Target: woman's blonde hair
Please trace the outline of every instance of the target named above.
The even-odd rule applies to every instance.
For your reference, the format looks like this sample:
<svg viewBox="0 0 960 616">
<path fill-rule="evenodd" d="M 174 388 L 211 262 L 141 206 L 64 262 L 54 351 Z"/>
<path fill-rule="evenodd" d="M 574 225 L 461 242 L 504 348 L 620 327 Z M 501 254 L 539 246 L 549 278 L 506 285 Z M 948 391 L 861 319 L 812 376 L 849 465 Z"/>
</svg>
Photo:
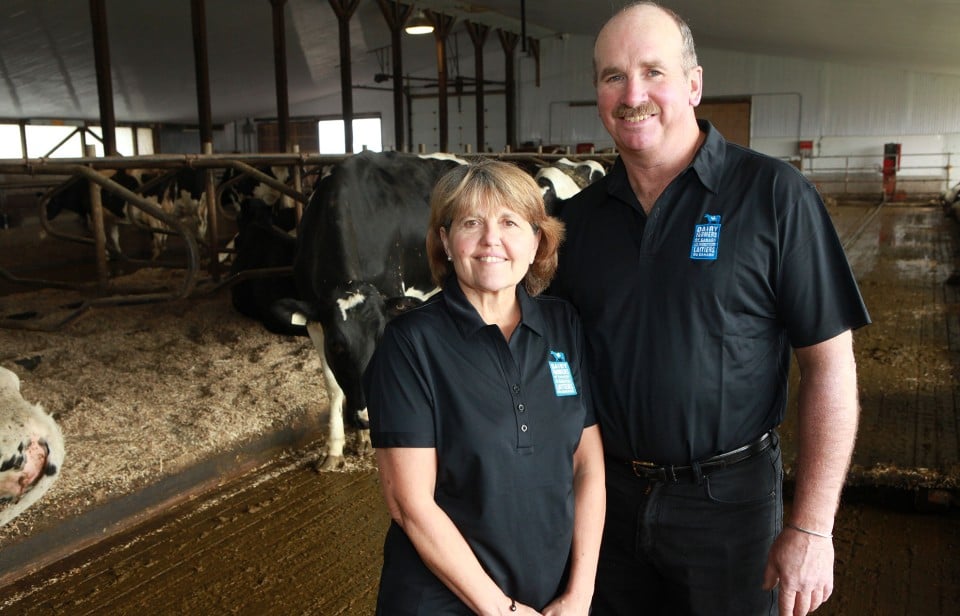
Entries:
<svg viewBox="0 0 960 616">
<path fill-rule="evenodd" d="M 431 214 L 426 240 L 427 255 L 434 283 L 441 285 L 453 269 L 440 237 L 441 227 L 449 234 L 453 221 L 461 217 L 495 205 L 506 207 L 523 217 L 541 235 L 534 262 L 521 282 L 531 296 L 535 296 L 547 288 L 556 271 L 558 259 L 557 252 L 564 235 L 563 223 L 547 214 L 540 188 L 530 175 L 512 163 L 482 158 L 480 161 L 458 166 L 445 174 L 433 189 L 430 200 Z"/>
</svg>

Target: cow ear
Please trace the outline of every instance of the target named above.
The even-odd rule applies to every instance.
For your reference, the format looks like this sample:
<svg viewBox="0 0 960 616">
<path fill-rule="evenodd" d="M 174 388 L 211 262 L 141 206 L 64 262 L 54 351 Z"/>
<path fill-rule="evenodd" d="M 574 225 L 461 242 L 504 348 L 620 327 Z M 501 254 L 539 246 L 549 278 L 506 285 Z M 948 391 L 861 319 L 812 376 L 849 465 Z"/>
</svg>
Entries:
<svg viewBox="0 0 960 616">
<path fill-rule="evenodd" d="M 389 298 L 385 300 L 385 311 L 387 316 L 391 319 L 424 303 L 420 299 L 405 296 L 399 297 Z"/>
</svg>

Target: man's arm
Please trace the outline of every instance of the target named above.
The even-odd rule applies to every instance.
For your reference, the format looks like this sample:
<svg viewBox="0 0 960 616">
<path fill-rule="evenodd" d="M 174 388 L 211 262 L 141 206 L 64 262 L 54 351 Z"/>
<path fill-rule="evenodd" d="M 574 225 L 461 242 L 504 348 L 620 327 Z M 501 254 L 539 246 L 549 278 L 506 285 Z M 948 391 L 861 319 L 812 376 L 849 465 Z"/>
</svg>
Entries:
<svg viewBox="0 0 960 616">
<path fill-rule="evenodd" d="M 833 588 L 834 549 L 831 536 L 836 512 L 853 451 L 859 415 L 856 374 L 851 331 L 812 346 L 795 349 L 800 371 L 798 437 L 795 490 L 791 510 L 783 531 L 774 544 L 767 565 L 765 587 L 771 588 L 780 581 L 780 616 L 802 616 L 815 609 L 831 595 Z"/>
</svg>

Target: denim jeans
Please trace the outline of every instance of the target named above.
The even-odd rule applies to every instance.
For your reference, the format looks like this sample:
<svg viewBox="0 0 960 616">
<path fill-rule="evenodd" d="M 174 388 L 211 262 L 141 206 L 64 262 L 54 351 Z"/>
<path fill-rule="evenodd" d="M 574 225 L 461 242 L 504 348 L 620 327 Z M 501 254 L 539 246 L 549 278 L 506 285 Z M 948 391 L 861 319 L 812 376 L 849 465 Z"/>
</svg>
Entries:
<svg viewBox="0 0 960 616">
<path fill-rule="evenodd" d="M 623 463 L 607 463 L 607 511 L 592 616 L 661 615 L 746 616 L 777 615 L 777 592 L 762 590 L 763 575 L 770 548 L 782 525 L 782 460 L 778 441 L 772 448 L 728 468 L 704 473 L 696 480 L 679 483 L 663 483 L 639 478 Z"/>
</svg>

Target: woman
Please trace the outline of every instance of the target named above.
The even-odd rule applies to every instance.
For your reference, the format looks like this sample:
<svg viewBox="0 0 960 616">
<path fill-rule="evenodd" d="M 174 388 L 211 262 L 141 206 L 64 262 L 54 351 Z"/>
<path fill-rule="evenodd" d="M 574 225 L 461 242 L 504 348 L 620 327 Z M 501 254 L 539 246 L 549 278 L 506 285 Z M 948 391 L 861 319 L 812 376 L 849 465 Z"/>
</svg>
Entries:
<svg viewBox="0 0 960 616">
<path fill-rule="evenodd" d="M 555 272 L 563 225 L 546 214 L 538 186 L 529 175 L 508 163 L 487 161 L 455 168 L 440 180 L 432 195 L 427 250 L 433 277 L 444 290 L 428 303 L 391 321 L 364 376 L 373 443 L 376 448 L 382 489 L 393 521 L 386 537 L 377 614 L 588 614 L 593 590 L 605 503 L 601 438 L 587 396 L 580 325 L 570 305 L 555 298 L 537 298 Z"/>
</svg>

